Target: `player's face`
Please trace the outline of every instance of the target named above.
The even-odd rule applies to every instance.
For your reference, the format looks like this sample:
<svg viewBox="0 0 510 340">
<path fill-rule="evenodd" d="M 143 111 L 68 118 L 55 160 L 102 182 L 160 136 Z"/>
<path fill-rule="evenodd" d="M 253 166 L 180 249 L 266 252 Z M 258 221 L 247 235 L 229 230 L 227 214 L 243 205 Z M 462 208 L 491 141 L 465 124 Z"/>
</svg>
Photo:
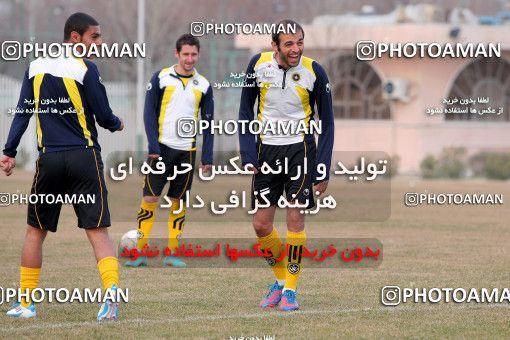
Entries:
<svg viewBox="0 0 510 340">
<path fill-rule="evenodd" d="M 278 45 L 272 42 L 273 50 L 276 52 L 281 66 L 286 67 L 284 68 L 294 67 L 298 65 L 304 49 L 304 42 L 303 33 L 300 31 L 294 34 L 282 34 L 279 36 L 280 40 Z"/>
<path fill-rule="evenodd" d="M 199 52 L 197 46 L 191 45 L 182 45 L 180 52 L 175 51 L 175 57 L 176 57 L 181 68 L 185 70 L 186 73 L 192 72 L 194 67 L 198 60 L 199 56 Z"/>
<path fill-rule="evenodd" d="M 89 26 L 88 30 L 82 35 L 82 41 L 80 42 L 84 43 L 87 48 L 91 46 L 92 44 L 101 45 L 102 43 L 102 37 L 101 33 L 100 26 Z"/>
<path fill-rule="evenodd" d="M 77 32 L 73 31 L 71 34 L 70 42 L 74 44 L 79 43 L 84 44 L 86 49 L 88 50 L 92 44 L 98 45 L 98 46 L 102 44 L 102 37 L 101 33 L 100 26 L 91 26 L 81 35 Z M 90 56 L 93 57 L 93 54 Z"/>
</svg>

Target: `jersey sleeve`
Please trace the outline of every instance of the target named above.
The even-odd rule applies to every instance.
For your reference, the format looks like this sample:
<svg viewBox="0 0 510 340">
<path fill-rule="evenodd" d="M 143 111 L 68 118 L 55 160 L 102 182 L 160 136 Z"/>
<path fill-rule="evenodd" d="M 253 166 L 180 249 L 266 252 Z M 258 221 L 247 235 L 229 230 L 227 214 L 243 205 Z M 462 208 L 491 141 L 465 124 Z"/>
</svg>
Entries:
<svg viewBox="0 0 510 340">
<path fill-rule="evenodd" d="M 28 69 L 24 76 L 19 98 L 14 117 L 13 122 L 12 122 L 5 147 L 3 151 L 4 155 L 15 158 L 17 152 L 17 148 L 23 135 L 27 128 L 35 106 L 34 103 L 33 80 L 28 79 Z"/>
<path fill-rule="evenodd" d="M 242 90 L 239 113 L 239 122 L 246 121 L 247 123 L 255 119 L 254 105 L 257 99 L 259 92 L 256 81 L 256 78 L 253 76 L 255 72 L 254 68 L 261 54 L 256 54 L 251 60 L 247 68 L 244 83 Z M 239 133 L 239 140 L 241 157 L 243 165 L 248 164 L 252 164 L 257 167 L 259 166 L 256 148 L 256 137 L 252 132 L 247 132 L 244 134 Z"/>
<path fill-rule="evenodd" d="M 160 105 L 162 94 L 159 84 L 159 72 L 155 72 L 148 85 L 146 93 L 144 109 L 144 122 L 146 134 L 148 141 L 149 154 L 160 154 L 160 149 L 158 139 L 159 131 L 158 115 L 159 117 L 158 109 Z"/>
<path fill-rule="evenodd" d="M 113 114 L 112 110 L 110 107 L 107 96 L 105 87 L 102 83 L 98 70 L 95 64 L 89 61 L 85 61 L 88 68 L 83 80 L 85 99 L 88 105 L 92 110 L 95 116 L 97 122 L 100 126 L 113 132 L 118 130 L 120 128 L 121 122 L 119 118 Z"/>
<path fill-rule="evenodd" d="M 202 158 L 202 165 L 213 164 L 213 152 L 214 138 L 210 124 L 209 124 L 208 128 L 204 131 L 203 135 Z M 210 122 L 214 119 L 214 109 L 213 90 L 210 84 L 204 96 L 202 97 L 200 105 L 201 115 L 201 119 Z"/>
<path fill-rule="evenodd" d="M 332 104 L 331 89 L 328 78 L 323 68 L 315 61 L 311 64 L 316 75 L 316 79 L 314 83 L 313 92 L 316 104 L 319 120 L 321 121 L 322 129 L 320 136 L 319 134 L 317 153 L 317 164 L 324 164 L 326 168 L 326 177 L 323 181 L 328 181 L 331 164 L 332 153 L 334 141 L 334 120 Z M 314 178 L 314 183 L 318 183 L 317 182 Z"/>
</svg>

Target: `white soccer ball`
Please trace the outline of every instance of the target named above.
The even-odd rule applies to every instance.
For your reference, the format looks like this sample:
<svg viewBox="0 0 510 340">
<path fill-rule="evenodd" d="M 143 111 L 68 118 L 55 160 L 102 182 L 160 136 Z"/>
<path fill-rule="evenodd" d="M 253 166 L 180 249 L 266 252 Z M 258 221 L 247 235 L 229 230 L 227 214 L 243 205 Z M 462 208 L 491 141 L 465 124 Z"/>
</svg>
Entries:
<svg viewBox="0 0 510 340">
<path fill-rule="evenodd" d="M 123 250 L 125 246 L 128 250 L 130 250 L 137 247 L 138 240 L 142 237 L 141 232 L 138 230 L 130 230 L 122 236 L 120 243 L 120 247 L 122 251 Z"/>
</svg>

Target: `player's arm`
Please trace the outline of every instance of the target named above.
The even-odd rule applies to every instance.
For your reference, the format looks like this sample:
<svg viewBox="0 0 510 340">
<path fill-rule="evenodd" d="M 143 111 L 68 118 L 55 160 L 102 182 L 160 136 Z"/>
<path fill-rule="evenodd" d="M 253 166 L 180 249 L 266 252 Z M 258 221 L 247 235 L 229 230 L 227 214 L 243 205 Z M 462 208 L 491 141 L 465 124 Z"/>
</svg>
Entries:
<svg viewBox="0 0 510 340">
<path fill-rule="evenodd" d="M 22 136 L 26 130 L 33 112 L 34 105 L 33 82 L 28 77 L 28 70 L 27 70 L 24 77 L 16 110 L 10 129 L 5 147 L 3 151 L 3 155 L 0 160 L 0 165 L 6 174 L 6 175 L 10 175 L 15 165 L 15 157 L 17 153 L 17 148 L 20 142 Z"/>
<path fill-rule="evenodd" d="M 157 158 L 160 154 L 160 149 L 158 140 L 159 134 L 159 126 L 158 117 L 159 109 L 162 97 L 162 91 L 159 85 L 159 72 L 155 72 L 148 85 L 146 93 L 144 109 L 144 123 L 146 134 L 148 141 L 149 155 Z"/>
<path fill-rule="evenodd" d="M 257 61 L 260 57 L 260 54 L 256 54 L 251 60 L 246 71 L 247 76 L 244 81 L 244 86 L 242 90 L 239 114 L 239 121 L 251 121 L 255 119 L 254 105 L 258 96 L 259 89 L 256 82 L 256 78 L 252 76 L 255 74 L 254 68 Z M 256 149 L 256 139 L 254 134 L 248 132 L 244 134 L 239 133 L 239 140 L 241 157 L 243 165 L 250 164 L 254 165 L 255 167 L 259 167 L 258 159 Z"/>
<path fill-rule="evenodd" d="M 213 152 L 214 138 L 210 124 L 209 124 L 208 128 L 204 131 L 203 136 L 202 157 L 201 161 L 202 165 L 213 165 Z M 213 90 L 210 84 L 205 94 L 202 98 L 200 105 L 201 115 L 201 119 L 210 122 L 214 119 L 214 109 Z"/>
<path fill-rule="evenodd" d="M 326 178 L 320 181 L 323 182 L 328 181 L 329 177 L 334 139 L 334 120 L 332 104 L 331 90 L 328 78 L 323 68 L 315 61 L 311 64 L 316 75 L 316 78 L 313 89 L 313 94 L 316 101 L 317 112 L 322 126 L 322 131 L 318 138 L 317 160 L 317 164 L 324 164 L 326 168 Z M 315 178 L 313 183 L 317 184 L 318 182 Z M 320 174 L 316 174 L 318 178 Z"/>
<path fill-rule="evenodd" d="M 114 115 L 108 101 L 106 90 L 101 81 L 98 69 L 96 65 L 90 61 L 86 61 L 88 69 L 83 80 L 85 99 L 88 105 L 93 111 L 99 126 L 109 130 L 112 132 L 122 130 L 123 126 L 121 119 Z"/>
</svg>

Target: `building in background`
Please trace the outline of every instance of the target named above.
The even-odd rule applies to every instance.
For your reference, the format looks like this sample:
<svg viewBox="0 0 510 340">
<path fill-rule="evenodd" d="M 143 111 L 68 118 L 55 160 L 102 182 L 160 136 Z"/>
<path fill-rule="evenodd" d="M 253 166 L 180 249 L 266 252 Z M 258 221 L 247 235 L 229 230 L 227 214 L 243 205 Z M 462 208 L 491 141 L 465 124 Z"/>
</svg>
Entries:
<svg viewBox="0 0 510 340">
<path fill-rule="evenodd" d="M 510 15 L 504 1 L 471 0 L 467 2 L 452 0 L 441 1 L 441 5 L 421 4 L 394 6 L 394 0 L 323 0 L 305 3 L 299 0 L 273 0 L 264 7 L 253 1 L 222 0 L 215 2 L 196 0 L 196 6 L 190 6 L 186 0 L 146 1 L 146 24 L 147 58 L 143 59 L 146 82 L 154 71 L 173 62 L 173 44 L 179 35 L 188 31 L 190 22 L 207 18 L 216 22 L 274 22 L 287 16 L 306 24 L 306 54 L 320 61 L 327 69 L 333 88 L 336 128 L 335 151 L 384 151 L 391 156 L 400 156 L 399 173 L 418 174 L 420 162 L 429 154 L 437 155 L 445 146 L 465 146 L 470 154 L 488 151 L 510 151 L 510 140 L 506 135 L 510 131 L 509 82 L 510 38 L 508 34 Z M 68 15 L 76 11 L 88 11 L 99 18 L 106 42 L 135 41 L 137 30 L 133 20 L 137 15 L 137 0 L 92 1 L 76 0 L 0 0 L 0 37 L 4 40 L 37 41 L 61 41 L 63 24 Z M 395 59 L 383 58 L 368 62 L 357 61 L 354 49 L 358 40 L 371 40 L 379 42 L 494 42 L 502 44 L 503 56 L 499 59 Z M 113 151 L 138 151 L 135 138 L 138 113 L 136 109 L 136 60 L 96 60 L 106 85 L 112 108 L 127 123 L 124 133 L 116 136 L 99 128 L 99 137 L 105 159 Z M 243 72 L 251 54 L 270 49 L 270 36 L 235 36 L 209 35 L 201 38 L 202 52 L 199 69 L 212 83 L 232 80 L 229 74 Z M 0 143 L 4 145 L 12 118 L 7 113 L 17 102 L 23 74 L 30 60 L 14 62 L 0 62 Z M 442 100 L 449 97 L 489 97 L 492 107 L 503 107 L 502 114 L 494 116 L 426 114 L 427 107 L 444 107 Z M 236 119 L 241 91 L 233 87 L 215 90 L 216 119 Z M 21 144 L 27 167 L 33 169 L 37 155 L 35 137 L 35 124 L 32 120 Z M 218 161 L 230 157 L 237 151 L 237 136 L 219 136 L 214 140 Z M 458 7 L 460 3 L 469 7 Z"/>
<path fill-rule="evenodd" d="M 309 25 L 305 25 L 305 54 L 318 60 L 327 70 L 332 87 L 335 122 L 335 151 L 383 151 L 392 156 L 398 156 L 400 160 L 399 172 L 405 174 L 419 174 L 420 163 L 427 154 L 437 155 L 446 147 L 465 147 L 469 156 L 481 152 L 510 152 L 510 43 L 509 26 L 500 20 L 483 26 L 469 10 L 453 10 L 445 21 L 438 6 L 426 5 L 400 6 L 388 15 L 366 14 L 338 16 L 325 16 L 317 18 Z M 391 43 L 425 42 L 448 43 L 501 43 L 502 58 L 461 59 L 457 58 L 390 58 L 386 56 L 372 61 L 361 61 L 357 59 L 355 49 L 357 42 L 363 40 Z M 427 114 L 427 108 L 438 108 L 452 107 L 443 103 L 444 99 L 479 98 L 489 98 L 489 103 L 484 106 L 496 108 L 496 114 Z M 236 37 L 236 47 L 249 49 L 254 53 L 269 49 L 270 37 L 247 35 Z M 482 105 L 470 105 L 482 111 Z"/>
</svg>

